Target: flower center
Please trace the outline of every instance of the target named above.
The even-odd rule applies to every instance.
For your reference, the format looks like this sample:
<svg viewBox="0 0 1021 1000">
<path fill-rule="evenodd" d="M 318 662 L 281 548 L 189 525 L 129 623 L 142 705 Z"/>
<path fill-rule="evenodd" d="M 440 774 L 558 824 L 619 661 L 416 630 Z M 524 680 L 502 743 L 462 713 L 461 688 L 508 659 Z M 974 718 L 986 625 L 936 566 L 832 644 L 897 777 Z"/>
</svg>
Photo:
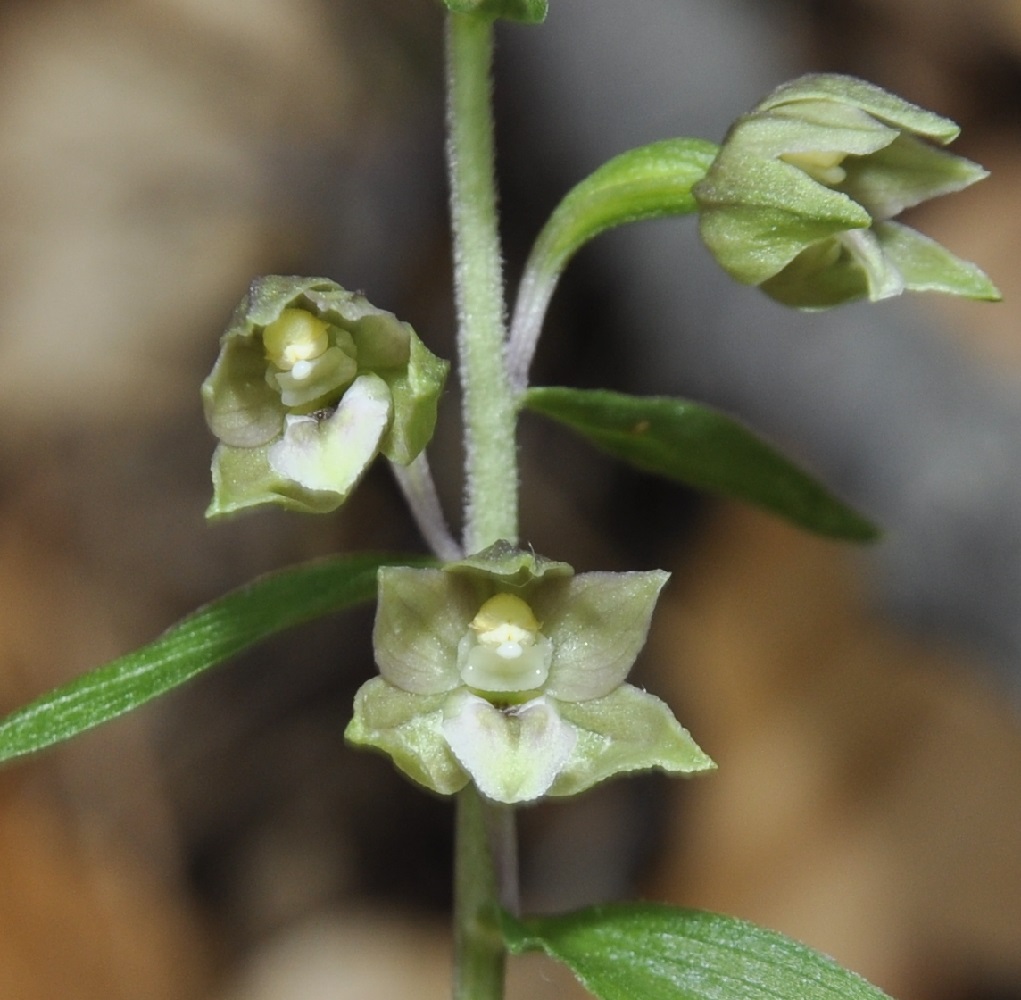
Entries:
<svg viewBox="0 0 1021 1000">
<path fill-rule="evenodd" d="M 265 328 L 263 332 L 263 343 L 267 359 L 282 371 L 291 371 L 297 365 L 311 361 L 324 353 L 329 346 L 328 325 L 305 310 L 293 308 L 284 309 L 279 318 Z"/>
<path fill-rule="evenodd" d="M 264 328 L 262 338 L 266 357 L 273 367 L 267 372 L 267 381 L 279 391 L 284 406 L 305 411 L 335 400 L 341 390 L 351 383 L 357 372 L 354 345 L 349 333 L 333 330 L 335 343 L 331 343 L 331 328 L 327 323 L 303 309 L 289 308 L 283 311 L 278 319 Z"/>
<path fill-rule="evenodd" d="M 812 151 L 808 152 L 781 154 L 780 159 L 799 168 L 821 184 L 834 188 L 845 180 L 846 172 L 840 165 L 847 154 L 837 151 Z"/>
<path fill-rule="evenodd" d="M 498 594 L 486 601 L 469 625 L 469 631 L 459 643 L 458 664 L 462 679 L 467 686 L 480 692 L 500 694 L 529 692 L 541 687 L 547 679 L 552 657 L 552 642 L 543 635 L 531 609 L 523 600 L 511 594 Z"/>
</svg>

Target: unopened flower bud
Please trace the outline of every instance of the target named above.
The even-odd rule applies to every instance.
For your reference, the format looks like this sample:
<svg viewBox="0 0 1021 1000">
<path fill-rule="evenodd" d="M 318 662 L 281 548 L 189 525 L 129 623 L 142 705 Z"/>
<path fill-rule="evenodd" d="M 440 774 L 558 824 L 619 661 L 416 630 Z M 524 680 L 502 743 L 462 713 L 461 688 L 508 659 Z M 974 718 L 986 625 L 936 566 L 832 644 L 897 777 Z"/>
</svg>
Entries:
<svg viewBox="0 0 1021 1000">
<path fill-rule="evenodd" d="M 977 299 L 999 299 L 997 290 L 981 270 L 894 219 L 902 211 L 937 196 L 961 190 L 987 175 L 980 166 L 937 148 L 952 141 L 960 131 L 954 123 L 860 80 L 837 75 L 808 75 L 779 88 L 733 125 L 706 175 L 692 190 L 699 205 L 701 237 L 719 262 L 738 281 L 754 285 L 784 304 L 807 309 L 827 307 L 860 298 L 879 300 L 907 290 L 936 291 Z"/>
</svg>

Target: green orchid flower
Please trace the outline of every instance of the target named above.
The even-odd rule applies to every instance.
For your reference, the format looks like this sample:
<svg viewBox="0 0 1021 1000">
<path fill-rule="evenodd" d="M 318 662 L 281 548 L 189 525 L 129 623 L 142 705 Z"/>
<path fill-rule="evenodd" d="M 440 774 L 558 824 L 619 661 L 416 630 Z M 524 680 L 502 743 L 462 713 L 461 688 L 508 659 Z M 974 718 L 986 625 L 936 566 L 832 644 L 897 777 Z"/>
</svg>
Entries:
<svg viewBox="0 0 1021 1000">
<path fill-rule="evenodd" d="M 220 441 L 213 458 L 214 497 L 207 515 L 213 518 L 272 503 L 308 513 L 331 511 L 343 503 L 378 453 L 401 465 L 407 465 L 422 451 L 434 431 L 437 403 L 449 367 L 429 352 L 409 325 L 327 279 L 273 276 L 255 279 L 222 337 L 220 355 L 201 389 L 207 423 Z"/>
<path fill-rule="evenodd" d="M 455 793 L 472 781 L 488 799 L 510 805 L 578 793 L 615 774 L 655 768 L 686 775 L 714 767 L 661 700 L 624 681 L 644 643 L 657 597 L 669 574 L 659 572 L 573 574 L 572 568 L 499 543 L 480 554 L 442 569 L 382 568 L 379 575 L 379 600 L 374 637 L 379 676 L 361 687 L 345 737 L 354 744 L 382 750 L 408 777 L 441 794 Z"/>
</svg>

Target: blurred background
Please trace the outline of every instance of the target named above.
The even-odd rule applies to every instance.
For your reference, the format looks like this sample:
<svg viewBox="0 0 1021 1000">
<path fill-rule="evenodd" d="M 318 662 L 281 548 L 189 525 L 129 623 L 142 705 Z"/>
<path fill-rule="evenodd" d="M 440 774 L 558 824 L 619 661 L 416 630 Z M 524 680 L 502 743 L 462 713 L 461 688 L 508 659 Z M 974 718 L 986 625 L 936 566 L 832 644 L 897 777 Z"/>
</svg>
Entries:
<svg viewBox="0 0 1021 1000">
<path fill-rule="evenodd" d="M 544 27 L 503 26 L 499 36 L 497 94 L 508 281 L 513 285 L 533 235 L 566 189 L 613 153 L 672 134 L 720 139 L 728 123 L 780 82 L 809 69 L 863 75 L 963 124 L 957 150 L 994 170 L 982 185 L 916 213 L 912 223 L 987 270 L 1006 296 L 999 307 L 919 298 L 808 316 L 787 313 L 754 290 L 730 285 L 699 245 L 692 220 L 650 223 L 608 234 L 579 254 L 556 297 L 534 375 L 539 382 L 686 395 L 737 413 L 883 525 L 885 540 L 863 552 L 798 534 L 775 520 L 630 474 L 535 420 L 523 421 L 523 540 L 580 570 L 662 567 L 674 572 L 637 679 L 665 697 L 721 769 L 698 783 L 636 778 L 521 814 L 525 905 L 549 911 L 631 895 L 734 913 L 787 932 L 837 957 L 903 1000 L 1004 1000 L 1021 996 L 1021 346 L 1016 334 L 1021 205 L 1021 4 L 1016 0 L 554 0 Z M 203 522 L 212 440 L 203 423 L 196 388 L 216 357 L 218 333 L 255 273 L 324 273 L 411 322 L 434 351 L 452 354 L 442 146 L 442 17 L 430 0 L 4 0 L 0 13 L 0 704 L 4 710 L 148 640 L 187 611 L 260 572 L 329 551 L 421 548 L 385 469 L 376 469 L 340 516 L 319 519 L 265 512 L 211 527 Z M 372 672 L 369 609 L 281 636 L 140 712 L 0 774 L 0 995 L 25 999 L 322 1000 L 447 995 L 450 806 L 407 785 L 384 760 L 344 749 L 352 693 Z M 460 494 L 456 387 L 449 391 L 431 458 L 453 521 Z M 516 960 L 510 974 L 515 997 L 574 996 L 553 966 Z"/>
</svg>

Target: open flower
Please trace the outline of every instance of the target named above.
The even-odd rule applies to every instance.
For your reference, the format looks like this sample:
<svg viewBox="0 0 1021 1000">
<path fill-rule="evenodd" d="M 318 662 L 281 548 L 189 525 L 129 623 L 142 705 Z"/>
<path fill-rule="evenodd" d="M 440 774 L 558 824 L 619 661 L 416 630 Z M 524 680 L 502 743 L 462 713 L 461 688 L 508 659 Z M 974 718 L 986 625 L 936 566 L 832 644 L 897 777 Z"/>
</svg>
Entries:
<svg viewBox="0 0 1021 1000">
<path fill-rule="evenodd" d="M 891 220 L 902 211 L 934 197 L 960 190 L 987 175 L 980 166 L 936 148 L 953 140 L 960 130 L 953 122 L 911 104 L 861 80 L 837 75 L 808 75 L 779 88 L 731 127 L 706 177 L 692 189 L 699 206 L 701 237 L 722 266 L 739 281 L 755 285 L 784 304 L 804 308 L 823 308 L 859 298 L 879 300 L 907 290 L 939 291 L 976 299 L 997 299 L 1000 295 L 983 272 L 912 229 Z"/>
<path fill-rule="evenodd" d="M 714 767 L 662 701 L 624 682 L 645 641 L 654 605 L 668 574 L 655 572 L 573 574 L 572 568 L 499 543 L 482 553 L 439 570 L 384 567 L 379 572 L 379 601 L 374 636 L 376 658 L 381 674 L 361 687 L 346 737 L 353 743 L 382 750 L 410 777 L 442 795 L 457 792 L 471 780 L 489 799 L 507 804 L 575 794 L 617 773 L 655 768 L 686 774 Z"/>
<path fill-rule="evenodd" d="M 413 460 L 429 441 L 435 425 L 436 406 L 449 366 L 426 349 L 410 326 L 327 279 L 272 276 L 255 279 L 222 337 L 219 358 L 201 389 L 207 422 L 220 442 L 213 458 L 214 498 L 207 515 L 225 515 L 263 504 L 278 504 L 298 511 L 332 511 L 344 501 L 379 452 L 402 466 Z"/>
</svg>

